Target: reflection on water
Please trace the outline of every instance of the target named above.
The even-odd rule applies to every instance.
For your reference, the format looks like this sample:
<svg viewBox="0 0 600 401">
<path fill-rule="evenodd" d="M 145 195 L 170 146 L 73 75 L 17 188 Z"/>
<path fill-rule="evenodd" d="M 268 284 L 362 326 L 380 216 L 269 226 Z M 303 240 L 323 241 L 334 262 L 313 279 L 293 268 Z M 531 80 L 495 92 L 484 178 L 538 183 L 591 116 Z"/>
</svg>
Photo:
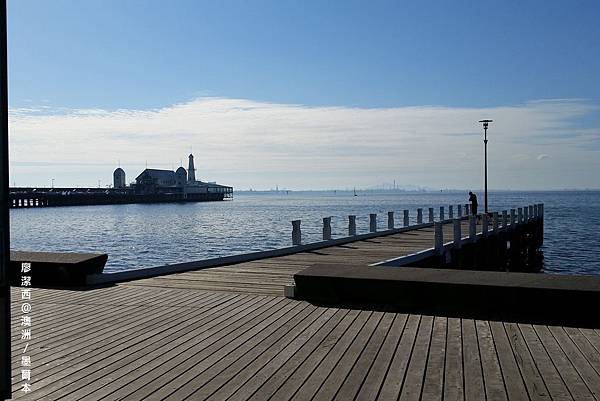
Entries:
<svg viewBox="0 0 600 401">
<path fill-rule="evenodd" d="M 302 192 L 259 194 L 236 194 L 234 201 L 178 204 L 152 204 L 66 207 L 62 208 L 11 209 L 11 247 L 18 250 L 104 252 L 110 255 L 105 271 L 114 272 L 282 247 L 291 245 L 291 220 L 302 219 L 302 236 L 304 242 L 320 241 L 322 233 L 322 217 L 331 216 L 333 238 L 347 235 L 347 215 L 357 215 L 357 232 L 366 233 L 369 227 L 369 213 L 378 213 L 378 227 L 387 227 L 387 211 L 396 211 L 396 224 L 402 224 L 402 209 L 410 209 L 413 224 L 416 219 L 416 207 L 435 207 L 436 217 L 440 205 L 465 204 L 468 198 L 467 193 L 427 193 L 359 192 L 355 198 L 352 192 L 339 191 L 335 192 Z M 491 192 L 489 209 L 497 211 L 537 203 L 545 203 L 545 241 L 539 262 L 545 271 L 555 273 L 600 274 L 600 251 L 596 231 L 600 223 L 600 192 L 582 191 L 578 192 Z"/>
</svg>

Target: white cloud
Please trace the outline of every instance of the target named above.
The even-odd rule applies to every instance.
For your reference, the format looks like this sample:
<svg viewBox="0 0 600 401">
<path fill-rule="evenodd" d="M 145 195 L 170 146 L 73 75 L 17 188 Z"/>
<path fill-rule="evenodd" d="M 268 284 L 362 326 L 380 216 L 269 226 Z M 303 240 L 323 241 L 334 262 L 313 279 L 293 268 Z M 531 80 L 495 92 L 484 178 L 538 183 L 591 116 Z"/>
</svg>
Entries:
<svg viewBox="0 0 600 401">
<path fill-rule="evenodd" d="M 154 110 L 51 109 L 47 106 L 10 110 L 11 179 L 30 185 L 45 184 L 51 174 L 67 177 L 75 184 L 92 185 L 100 178 L 109 183 L 113 167 L 119 159 L 131 179 L 146 165 L 168 168 L 186 158 L 192 145 L 201 179 L 214 179 L 240 187 L 268 187 L 277 184 L 298 188 L 365 186 L 393 179 L 408 184 L 446 187 L 475 188 L 480 181 L 483 152 L 481 117 L 494 119 L 488 131 L 491 186 L 515 188 L 540 185 L 539 164 L 531 163 L 537 158 L 552 153 L 555 163 L 570 163 L 570 168 L 583 169 L 598 167 L 597 155 L 577 145 L 599 139 L 595 127 L 573 130 L 571 123 L 584 115 L 597 112 L 598 108 L 581 100 L 536 101 L 518 105 L 489 108 L 459 108 L 432 106 L 369 109 L 344 107 L 315 107 L 212 97 L 206 97 Z M 32 162 L 45 162 L 62 168 L 26 169 L 22 166 Z M 591 176 L 585 186 L 600 186 L 596 178 Z M 563 172 L 564 186 L 573 186 L 569 175 Z M 562 178 L 554 174 L 552 184 Z"/>
<path fill-rule="evenodd" d="M 549 155 L 545 154 L 541 154 L 537 156 L 537 160 L 541 160 L 548 159 L 549 157 Z"/>
</svg>

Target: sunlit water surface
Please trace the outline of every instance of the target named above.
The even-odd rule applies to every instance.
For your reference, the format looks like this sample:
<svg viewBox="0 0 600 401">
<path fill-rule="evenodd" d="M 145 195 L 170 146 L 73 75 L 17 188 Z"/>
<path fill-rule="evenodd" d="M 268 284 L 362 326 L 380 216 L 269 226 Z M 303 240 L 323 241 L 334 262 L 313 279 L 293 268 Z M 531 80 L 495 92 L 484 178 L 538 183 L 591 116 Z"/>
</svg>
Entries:
<svg viewBox="0 0 600 401">
<path fill-rule="evenodd" d="M 19 209 L 11 210 L 11 248 L 18 250 L 109 253 L 109 257 L 105 272 L 129 270 L 291 246 L 291 220 L 301 219 L 303 242 L 320 241 L 322 233 L 322 217 L 332 216 L 332 233 L 334 237 L 347 236 L 347 215 L 356 214 L 359 233 L 368 232 L 368 213 L 378 213 L 378 227 L 387 227 L 387 211 L 396 211 L 396 225 L 402 224 L 402 209 L 410 209 L 412 222 L 416 219 L 416 208 L 423 207 L 426 219 L 428 207 L 435 207 L 437 217 L 440 205 L 463 204 L 467 202 L 467 194 L 454 192 L 429 193 L 361 192 L 355 197 L 352 192 L 329 192 L 236 193 L 234 201 L 173 204 L 145 204 Z M 562 192 L 494 192 L 490 194 L 490 209 L 499 211 L 535 203 L 545 203 L 544 271 L 554 273 L 600 274 L 600 242 L 597 230 L 600 225 L 600 192 L 592 191 Z M 483 195 L 479 194 L 480 204 L 483 205 Z"/>
</svg>

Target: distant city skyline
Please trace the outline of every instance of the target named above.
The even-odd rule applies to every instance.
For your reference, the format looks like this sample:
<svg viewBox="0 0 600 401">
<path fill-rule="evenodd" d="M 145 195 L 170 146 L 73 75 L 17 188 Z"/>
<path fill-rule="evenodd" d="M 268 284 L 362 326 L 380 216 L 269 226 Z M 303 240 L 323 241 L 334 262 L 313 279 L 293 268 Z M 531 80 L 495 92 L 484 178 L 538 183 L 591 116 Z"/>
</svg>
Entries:
<svg viewBox="0 0 600 401">
<path fill-rule="evenodd" d="M 504 3 L 489 1 L 466 3 L 438 2 L 400 3 L 389 1 L 301 2 L 178 2 L 95 0 L 85 1 L 8 1 L 11 183 L 27 186 L 77 186 L 97 186 L 98 180 L 107 185 L 120 160 L 130 182 L 144 167 L 177 168 L 193 145 L 198 178 L 244 189 L 269 189 L 278 186 L 293 189 L 364 188 L 396 179 L 398 185 L 435 188 L 481 188 L 483 184 L 483 131 L 477 121 L 489 117 L 489 188 L 529 190 L 600 187 L 600 80 L 599 5 L 596 1 Z"/>
</svg>

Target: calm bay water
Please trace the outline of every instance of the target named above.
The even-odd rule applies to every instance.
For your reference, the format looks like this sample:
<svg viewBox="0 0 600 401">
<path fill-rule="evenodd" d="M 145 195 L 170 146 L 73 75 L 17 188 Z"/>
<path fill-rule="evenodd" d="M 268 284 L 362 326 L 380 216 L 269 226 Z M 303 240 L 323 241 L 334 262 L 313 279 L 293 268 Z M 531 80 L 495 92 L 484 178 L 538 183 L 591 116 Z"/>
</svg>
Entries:
<svg viewBox="0 0 600 401">
<path fill-rule="evenodd" d="M 368 213 L 378 213 L 378 227 L 387 227 L 387 211 L 396 211 L 396 225 L 401 225 L 402 209 L 410 209 L 413 222 L 416 218 L 416 208 L 423 207 L 426 219 L 428 207 L 434 207 L 437 215 L 441 206 L 462 204 L 467 203 L 467 193 L 450 192 L 438 193 L 360 192 L 358 197 L 347 191 L 330 192 L 250 193 L 236 193 L 234 201 L 176 204 L 148 204 L 68 207 L 11 210 L 11 248 L 17 250 L 108 253 L 109 257 L 105 272 L 115 272 L 283 247 L 291 245 L 291 220 L 302 219 L 303 242 L 315 242 L 321 239 L 322 217 L 332 216 L 332 233 L 334 237 L 347 236 L 347 215 L 357 214 L 358 232 L 368 232 Z M 500 210 L 514 208 L 534 203 L 545 203 L 544 271 L 552 273 L 600 274 L 600 242 L 597 230 L 600 225 L 600 191 L 561 191 L 557 192 L 491 192 L 490 197 L 490 210 Z M 483 209 L 483 194 L 479 194 L 480 208 Z"/>
</svg>

